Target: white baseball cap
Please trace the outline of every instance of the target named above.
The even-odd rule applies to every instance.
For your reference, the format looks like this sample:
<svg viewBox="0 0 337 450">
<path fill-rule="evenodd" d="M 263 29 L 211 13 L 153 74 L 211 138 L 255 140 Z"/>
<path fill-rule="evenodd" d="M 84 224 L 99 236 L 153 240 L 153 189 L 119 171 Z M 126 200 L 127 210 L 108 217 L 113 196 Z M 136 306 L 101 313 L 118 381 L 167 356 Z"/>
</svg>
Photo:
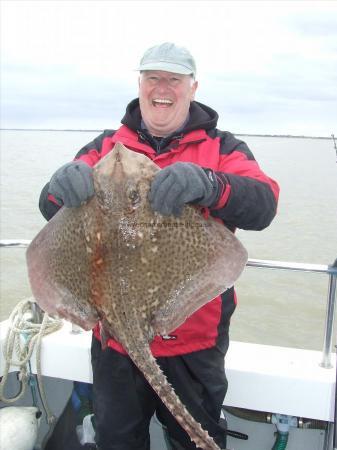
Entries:
<svg viewBox="0 0 337 450">
<path fill-rule="evenodd" d="M 187 49 L 183 47 L 179 47 L 174 44 L 166 41 L 165 43 L 152 47 L 147 50 L 146 51 L 141 59 L 138 71 L 157 70 L 187 75 L 192 73 L 195 78 L 196 72 L 196 66 L 194 58 Z"/>
</svg>

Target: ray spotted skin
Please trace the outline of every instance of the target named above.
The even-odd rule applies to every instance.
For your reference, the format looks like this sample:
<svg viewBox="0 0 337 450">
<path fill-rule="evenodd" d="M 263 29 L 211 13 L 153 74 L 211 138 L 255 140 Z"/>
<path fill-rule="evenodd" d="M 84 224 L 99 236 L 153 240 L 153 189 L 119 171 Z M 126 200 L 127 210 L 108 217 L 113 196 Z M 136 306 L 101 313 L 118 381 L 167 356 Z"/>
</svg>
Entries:
<svg viewBox="0 0 337 450">
<path fill-rule="evenodd" d="M 94 167 L 95 196 L 85 205 L 74 209 L 62 208 L 50 221 L 32 242 L 27 251 L 28 270 L 33 293 L 41 307 L 51 313 L 57 313 L 87 329 L 91 329 L 100 319 L 102 335 L 112 336 L 119 341 L 164 403 L 197 446 L 205 450 L 220 450 L 214 441 L 196 420 L 191 416 L 170 386 L 151 353 L 149 344 L 156 334 L 166 334 L 175 329 L 200 307 L 233 285 L 241 273 L 247 260 L 246 250 L 232 233 L 212 219 L 205 220 L 200 211 L 192 206 L 186 206 L 181 217 L 165 217 L 151 210 L 147 197 L 152 179 L 159 168 L 145 156 L 128 150 L 121 144 L 116 144 L 114 149 Z"/>
</svg>

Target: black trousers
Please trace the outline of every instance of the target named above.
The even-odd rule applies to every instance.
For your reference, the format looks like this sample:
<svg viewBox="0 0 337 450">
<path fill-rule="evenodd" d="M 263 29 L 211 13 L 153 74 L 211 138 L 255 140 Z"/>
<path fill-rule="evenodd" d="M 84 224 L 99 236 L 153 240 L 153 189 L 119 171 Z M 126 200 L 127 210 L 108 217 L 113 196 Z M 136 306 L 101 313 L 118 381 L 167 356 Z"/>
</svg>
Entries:
<svg viewBox="0 0 337 450">
<path fill-rule="evenodd" d="M 166 428 L 169 436 L 187 450 L 197 449 L 184 430 L 183 430 L 152 389 L 142 374 L 128 357 L 117 352 L 110 348 L 102 350 L 100 342 L 93 336 L 92 347 L 93 389 L 93 401 L 96 430 L 96 442 L 100 450 L 150 450 L 150 443 L 149 426 L 151 418 L 155 413 L 160 421 Z M 177 394 L 195 419 L 205 428 L 218 444 L 220 448 L 226 448 L 226 436 L 223 428 L 219 424 L 221 408 L 227 389 L 227 382 L 224 369 L 224 352 L 215 347 L 175 357 L 159 357 L 157 361 Z"/>
</svg>

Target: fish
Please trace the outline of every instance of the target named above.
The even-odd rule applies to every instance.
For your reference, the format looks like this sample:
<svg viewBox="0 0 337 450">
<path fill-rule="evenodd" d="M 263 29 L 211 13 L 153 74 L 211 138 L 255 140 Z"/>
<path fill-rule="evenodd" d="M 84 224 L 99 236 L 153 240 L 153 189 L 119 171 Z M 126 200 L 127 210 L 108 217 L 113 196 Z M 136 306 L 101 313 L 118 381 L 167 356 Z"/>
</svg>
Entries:
<svg viewBox="0 0 337 450">
<path fill-rule="evenodd" d="M 33 450 L 37 440 L 40 418 L 42 414 L 37 407 L 17 407 L 11 406 L 9 407 L 4 407 L 0 409 L 0 449 L 17 450 Z"/>
<path fill-rule="evenodd" d="M 87 330 L 91 329 L 99 322 L 103 341 L 105 336 L 112 336 L 121 344 L 157 394 L 178 422 L 186 431 L 196 446 L 205 450 L 220 450 L 215 442 L 186 409 L 163 374 L 151 352 L 150 344 L 156 335 L 167 336 L 202 306 L 231 287 L 241 274 L 247 262 L 247 250 L 230 230 L 210 216 L 206 218 L 200 207 L 186 205 L 179 217 L 162 215 L 152 210 L 148 197 L 151 183 L 160 168 L 145 155 L 127 148 L 122 143 L 116 143 L 115 147 L 93 167 L 93 178 L 95 195 L 84 204 L 77 208 L 62 207 L 37 235 L 28 247 L 26 254 L 28 274 L 33 295 L 41 308 L 51 314 L 56 314 Z"/>
</svg>

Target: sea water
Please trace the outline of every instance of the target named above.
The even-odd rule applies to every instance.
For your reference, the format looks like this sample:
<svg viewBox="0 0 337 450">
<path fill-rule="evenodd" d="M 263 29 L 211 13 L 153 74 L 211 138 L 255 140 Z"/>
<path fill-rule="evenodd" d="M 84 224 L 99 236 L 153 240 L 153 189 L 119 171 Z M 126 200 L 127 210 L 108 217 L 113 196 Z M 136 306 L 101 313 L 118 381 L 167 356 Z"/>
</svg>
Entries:
<svg viewBox="0 0 337 450">
<path fill-rule="evenodd" d="M 247 143 L 263 170 L 280 184 L 281 190 L 278 213 L 270 227 L 262 231 L 248 231 L 238 230 L 237 235 L 246 247 L 250 258 L 321 264 L 332 264 L 337 257 L 337 171 L 336 154 L 331 140 L 323 139 L 239 136 Z M 322 348 L 328 280 L 328 275 L 247 268 L 237 284 L 238 305 L 231 324 L 231 338 L 236 340 L 313 349 Z M 2 130 L 0 134 L 1 156 L 0 174 L 1 178 L 1 239 L 32 239 L 43 226 L 45 222 L 38 209 L 38 200 L 41 189 L 56 169 L 73 158 L 79 149 L 98 135 L 98 131 L 38 131 Z M 31 295 L 27 275 L 24 249 L 2 249 L 0 251 L 1 274 L 0 285 L 0 320 L 6 318 L 17 302 Z"/>
</svg>

